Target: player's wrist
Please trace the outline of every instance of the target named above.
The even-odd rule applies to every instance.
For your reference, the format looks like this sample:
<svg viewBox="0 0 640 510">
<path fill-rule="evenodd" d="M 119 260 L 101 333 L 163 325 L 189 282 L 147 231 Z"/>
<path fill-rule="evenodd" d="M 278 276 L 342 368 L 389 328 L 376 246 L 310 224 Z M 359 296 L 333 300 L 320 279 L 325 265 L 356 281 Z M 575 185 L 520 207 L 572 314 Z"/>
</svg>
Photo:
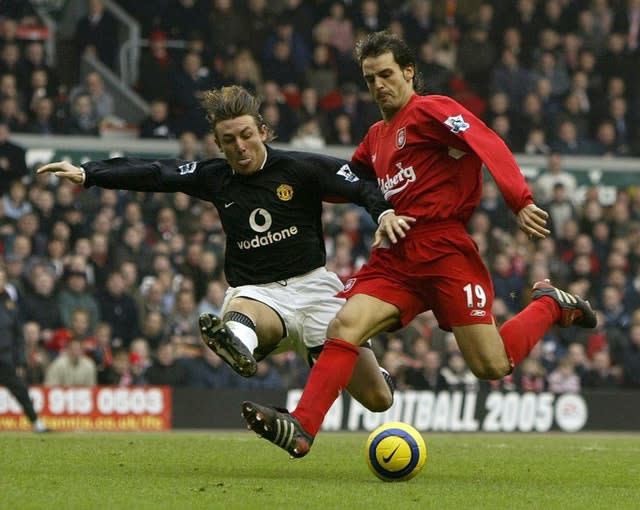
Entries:
<svg viewBox="0 0 640 510">
<path fill-rule="evenodd" d="M 382 218 L 388 214 L 392 213 L 396 213 L 394 209 L 388 209 L 384 211 L 378 216 L 377 222 L 379 226 L 380 222 L 381 223 Z"/>
</svg>

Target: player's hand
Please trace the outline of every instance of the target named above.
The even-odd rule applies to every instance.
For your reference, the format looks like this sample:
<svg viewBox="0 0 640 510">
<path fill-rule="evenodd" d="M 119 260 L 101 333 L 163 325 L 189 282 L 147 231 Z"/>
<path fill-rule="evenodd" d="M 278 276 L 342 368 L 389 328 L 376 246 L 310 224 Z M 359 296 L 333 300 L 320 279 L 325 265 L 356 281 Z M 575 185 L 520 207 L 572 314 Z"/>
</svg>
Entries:
<svg viewBox="0 0 640 510">
<path fill-rule="evenodd" d="M 542 239 L 546 238 L 551 233 L 546 227 L 548 216 L 549 216 L 547 212 L 539 208 L 534 204 L 529 204 L 519 211 L 517 218 L 517 222 L 520 229 L 527 234 L 530 238 L 534 237 Z"/>
<path fill-rule="evenodd" d="M 373 249 L 380 247 L 387 240 L 394 244 L 397 243 L 399 239 L 406 237 L 406 231 L 410 230 L 412 224 L 416 222 L 415 218 L 407 216 L 397 216 L 395 213 L 391 212 L 386 214 L 380 219 L 380 223 L 375 233 L 374 242 L 371 244 Z"/>
<path fill-rule="evenodd" d="M 75 184 L 81 184 L 84 182 L 85 174 L 83 169 L 66 161 L 61 161 L 57 162 L 52 162 L 41 167 L 37 170 L 36 174 L 52 173 L 60 178 L 65 178 Z"/>
</svg>

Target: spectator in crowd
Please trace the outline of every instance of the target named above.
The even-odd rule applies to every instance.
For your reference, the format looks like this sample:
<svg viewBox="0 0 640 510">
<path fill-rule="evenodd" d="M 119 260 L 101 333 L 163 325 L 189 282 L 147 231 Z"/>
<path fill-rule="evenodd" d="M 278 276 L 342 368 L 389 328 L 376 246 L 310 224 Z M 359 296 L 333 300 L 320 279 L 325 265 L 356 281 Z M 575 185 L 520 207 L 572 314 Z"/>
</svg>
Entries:
<svg viewBox="0 0 640 510">
<path fill-rule="evenodd" d="M 144 376 L 148 383 L 152 385 L 166 385 L 174 387 L 180 387 L 187 386 L 189 382 L 189 373 L 186 365 L 175 360 L 175 346 L 170 342 L 164 342 L 157 347 L 156 356 L 151 365 L 146 371 Z"/>
<path fill-rule="evenodd" d="M 580 378 L 576 371 L 572 360 L 568 357 L 565 357 L 559 360 L 557 367 L 547 376 L 548 390 L 554 393 L 579 393 L 581 388 Z"/>
<path fill-rule="evenodd" d="M 314 31 L 319 30 L 327 30 L 327 36 L 336 52 L 343 55 L 351 52 L 355 43 L 355 39 L 352 20 L 346 16 L 346 8 L 343 2 L 339 1 L 332 1 L 329 6 L 327 16 L 321 19 L 319 23 L 314 27 Z"/>
<path fill-rule="evenodd" d="M 445 380 L 449 391 L 462 391 L 473 392 L 478 390 L 479 386 L 479 380 L 471 371 L 465 362 L 464 358 L 460 352 L 452 352 L 448 357 L 446 365 L 441 369 L 441 373 Z"/>
<path fill-rule="evenodd" d="M 32 321 L 24 322 L 23 329 L 23 334 L 25 346 L 25 357 L 26 361 L 25 370 L 25 379 L 28 384 L 43 384 L 45 375 L 46 369 L 50 361 L 47 353 L 42 344 L 39 323 Z"/>
<path fill-rule="evenodd" d="M 160 344 L 168 340 L 168 335 L 165 316 L 159 311 L 148 311 L 144 318 L 142 329 L 142 334 L 149 344 L 150 349 L 155 351 Z"/>
<path fill-rule="evenodd" d="M 288 104 L 279 84 L 276 82 L 268 79 L 263 83 L 262 90 L 263 101 L 260 106 L 260 112 L 264 118 L 268 116 L 265 111 L 272 107 L 277 111 L 277 118 L 279 121 L 277 126 L 271 123 L 279 141 L 287 142 L 294 132 L 296 123 L 295 118 L 295 113 L 292 108 Z"/>
<path fill-rule="evenodd" d="M 215 279 L 210 279 L 207 283 L 207 289 L 205 294 L 198 303 L 196 313 L 197 311 L 198 316 L 204 313 L 208 313 L 216 316 L 220 316 L 225 295 L 226 287 L 222 281 Z"/>
<path fill-rule="evenodd" d="M 171 76 L 176 72 L 176 65 L 174 57 L 169 51 L 167 47 L 167 34 L 160 30 L 154 30 L 149 37 L 149 46 L 147 50 L 143 48 L 139 68 L 139 76 L 137 85 L 137 89 L 142 96 L 148 101 L 162 100 L 169 101 L 170 97 L 170 92 Z"/>
<path fill-rule="evenodd" d="M 84 93 L 79 93 L 73 99 L 69 116 L 68 125 L 66 129 L 67 133 L 72 135 L 91 136 L 98 136 L 100 133 L 99 118 L 89 95 Z"/>
<path fill-rule="evenodd" d="M 66 349 L 71 339 L 77 339 L 81 341 L 85 353 L 90 354 L 96 349 L 97 345 L 95 338 L 90 330 L 90 317 L 87 310 L 81 308 L 73 310 L 71 317 L 71 328 L 62 327 L 54 330 L 50 336 L 46 338 L 44 345 L 53 359 Z"/>
<path fill-rule="evenodd" d="M 172 113 L 176 119 L 178 132 L 189 130 L 193 131 L 197 136 L 202 136 L 207 130 L 205 115 L 200 106 L 201 97 L 203 92 L 210 89 L 215 83 L 215 79 L 211 72 L 210 68 L 203 64 L 201 55 L 190 51 L 183 56 L 181 66 L 172 77 L 171 83 Z"/>
<path fill-rule="evenodd" d="M 425 77 L 426 82 L 425 86 L 430 93 L 439 94 L 450 95 L 451 91 L 451 81 L 453 77 L 452 71 L 438 62 L 436 58 L 434 46 L 429 40 L 425 40 L 419 47 L 419 51 L 417 57 L 417 70 L 421 75 Z"/>
<path fill-rule="evenodd" d="M 514 105 L 521 105 L 525 96 L 531 91 L 534 80 L 532 74 L 519 62 L 518 57 L 511 49 L 504 49 L 499 63 L 493 70 L 491 74 L 490 85 L 490 91 L 495 92 L 501 91 L 506 93 L 509 97 L 510 103 Z"/>
<path fill-rule="evenodd" d="M 233 371 L 219 356 L 209 349 L 200 348 L 196 356 L 182 359 L 181 362 L 188 368 L 189 376 L 188 386 L 198 388 L 234 388 L 240 379 Z"/>
<path fill-rule="evenodd" d="M 26 130 L 26 126 L 28 119 L 26 114 L 20 106 L 17 98 L 0 94 L 0 123 L 6 124 L 8 126 L 10 131 L 23 132 Z"/>
<path fill-rule="evenodd" d="M 419 390 L 441 391 L 448 388 L 447 380 L 441 372 L 442 365 L 442 358 L 440 352 L 433 350 L 429 350 L 424 353 L 419 366 L 415 368 L 409 368 L 406 372 L 404 378 L 408 388 Z"/>
<path fill-rule="evenodd" d="M 612 365 L 610 355 L 606 349 L 602 349 L 593 354 L 592 366 L 584 372 L 581 378 L 581 387 L 591 389 L 614 389 L 620 387 L 620 375 Z"/>
<path fill-rule="evenodd" d="M 555 184 L 562 183 L 565 192 L 568 197 L 573 197 L 577 188 L 577 182 L 575 176 L 564 169 L 562 155 L 556 152 L 552 152 L 547 159 L 547 168 L 535 181 L 534 186 L 537 198 L 544 203 L 549 202 L 552 198 L 552 194 Z"/>
<path fill-rule="evenodd" d="M 134 373 L 128 351 L 124 349 L 118 349 L 113 354 L 113 361 L 101 375 L 100 384 L 119 386 L 124 387 L 145 385 L 145 380 L 141 374 Z"/>
<path fill-rule="evenodd" d="M 279 389 L 283 388 L 283 383 L 279 372 L 273 365 L 270 358 L 268 358 L 261 361 L 258 366 L 256 374 L 250 378 L 238 378 L 236 380 L 238 388 L 249 390 L 272 389 Z"/>
<path fill-rule="evenodd" d="M 97 380 L 98 384 L 105 384 L 105 375 L 113 362 L 113 346 L 112 329 L 109 323 L 105 322 L 100 322 L 96 325 L 94 337 L 95 345 L 88 353 L 96 364 L 97 376 Z"/>
<path fill-rule="evenodd" d="M 52 99 L 48 97 L 41 97 L 34 100 L 33 107 L 29 120 L 24 128 L 25 132 L 32 134 L 45 135 L 56 135 L 65 134 L 65 127 L 55 115 L 54 103 Z"/>
<path fill-rule="evenodd" d="M 2 330 L 0 332 L 0 385 L 5 386 L 19 403 L 30 422 L 35 432 L 44 432 L 49 431 L 44 423 L 39 419 L 29 395 L 24 379 L 27 362 L 23 333 L 23 327 L 18 306 L 18 296 L 14 289 L 7 286 L 6 273 L 4 267 L 0 266 L 0 322 Z"/>
<path fill-rule="evenodd" d="M 90 99 L 94 110 L 99 122 L 106 121 L 115 114 L 115 100 L 112 94 L 107 91 L 103 78 L 97 71 L 90 71 L 85 75 L 82 83 L 72 88 L 69 94 L 69 100 L 72 104 L 76 96 L 80 94 L 87 94 Z"/>
<path fill-rule="evenodd" d="M 135 302 L 133 298 L 126 290 L 124 280 L 119 270 L 114 270 L 108 275 L 106 283 L 106 288 L 98 294 L 97 299 L 99 307 L 100 318 L 110 324 L 114 341 L 126 349 L 134 337 L 138 336 L 138 310 Z"/>
<path fill-rule="evenodd" d="M 89 289 L 86 271 L 80 270 L 67 270 L 64 276 L 64 284 L 59 293 L 58 298 L 61 316 L 63 324 L 66 328 L 71 328 L 72 324 L 71 318 L 74 310 L 79 309 L 83 309 L 88 311 L 90 319 L 90 331 L 93 331 L 100 317 L 98 304 Z"/>
<path fill-rule="evenodd" d="M 96 57 L 111 69 L 115 69 L 118 44 L 117 22 L 113 16 L 106 8 L 104 0 L 87 0 L 88 13 L 77 21 L 74 34 L 75 42 L 75 46 L 78 50 L 79 56 L 90 55 Z"/>
<path fill-rule="evenodd" d="M 140 138 L 151 139 L 176 139 L 175 129 L 169 115 L 169 105 L 167 101 L 162 99 L 155 99 L 150 103 L 149 115 L 142 120 L 139 127 L 139 134 Z"/>
<path fill-rule="evenodd" d="M 541 362 L 533 357 L 525 359 L 517 372 L 517 387 L 523 392 L 531 392 L 540 393 L 546 390 L 546 372 Z"/>
<path fill-rule="evenodd" d="M 460 43 L 457 55 L 457 63 L 463 77 L 473 91 L 484 97 L 488 96 L 490 79 L 495 62 L 497 58 L 497 51 L 493 43 L 489 38 L 489 34 L 486 28 L 480 25 L 474 25 L 465 36 Z"/>
<path fill-rule="evenodd" d="M 624 349 L 623 353 L 622 376 L 623 385 L 627 388 L 640 388 L 640 324 L 634 324 L 630 327 L 629 332 L 628 343 Z"/>
<path fill-rule="evenodd" d="M 26 152 L 23 147 L 10 141 L 11 133 L 9 125 L 0 119 L 0 195 L 4 195 L 9 189 L 11 183 L 22 178 L 27 175 L 28 171 L 26 164 Z"/>
<path fill-rule="evenodd" d="M 27 189 L 25 184 L 20 180 L 13 180 L 9 185 L 8 193 L 2 197 L 2 205 L 5 216 L 17 221 L 24 215 L 32 212 L 33 207 L 27 196 Z"/>
<path fill-rule="evenodd" d="M 187 40 L 193 32 L 205 33 L 207 30 L 207 24 L 209 17 L 210 9 L 210 2 L 203 0 L 170 0 L 166 13 L 161 21 L 163 30 L 165 31 L 170 39 Z"/>
<path fill-rule="evenodd" d="M 177 292 L 174 309 L 167 319 L 167 324 L 172 342 L 177 344 L 184 343 L 192 345 L 199 344 L 199 332 L 197 328 L 198 318 L 194 293 L 190 290 L 185 289 Z"/>
<path fill-rule="evenodd" d="M 78 338 L 72 338 L 63 352 L 51 362 L 46 371 L 44 384 L 48 386 L 93 386 L 97 384 L 97 371 L 95 362 L 85 354 L 82 340 Z"/>
<path fill-rule="evenodd" d="M 330 111 L 329 114 L 330 121 L 343 114 L 349 116 L 351 127 L 351 132 L 356 143 L 360 141 L 364 135 L 368 127 L 379 118 L 379 114 L 375 112 L 375 107 L 369 102 L 365 102 L 360 98 L 358 86 L 352 83 L 346 83 L 341 86 L 340 91 L 342 102 L 340 106 Z"/>
<path fill-rule="evenodd" d="M 62 321 L 58 305 L 57 286 L 56 276 L 50 268 L 42 267 L 38 270 L 33 269 L 29 276 L 30 282 L 27 292 L 24 293 L 23 299 L 24 317 L 26 321 L 32 321 L 38 324 L 41 331 L 42 336 L 46 339 L 50 338 L 54 331 L 62 326 Z"/>
<path fill-rule="evenodd" d="M 304 81 L 307 86 L 306 91 L 310 87 L 315 91 L 318 97 L 322 99 L 335 92 L 338 87 L 338 75 L 337 68 L 335 61 L 332 57 L 329 46 L 325 44 L 317 44 L 313 49 L 313 55 L 311 61 L 304 74 Z M 305 94 L 303 89 L 302 94 Z"/>
<path fill-rule="evenodd" d="M 47 63 L 47 57 L 43 42 L 39 41 L 31 41 L 25 46 L 24 55 L 20 72 L 17 77 L 19 82 L 23 88 L 28 87 L 30 81 L 34 71 L 42 71 L 46 77 L 46 82 L 49 86 L 48 95 L 53 96 L 57 93 L 59 85 L 59 78 L 55 69 Z"/>
<path fill-rule="evenodd" d="M 239 48 L 246 46 L 253 35 L 246 30 L 244 19 L 242 15 L 231 0 L 213 0 L 208 24 L 204 32 L 210 34 L 210 38 L 208 46 L 212 52 L 225 58 L 231 58 L 238 52 Z"/>
</svg>

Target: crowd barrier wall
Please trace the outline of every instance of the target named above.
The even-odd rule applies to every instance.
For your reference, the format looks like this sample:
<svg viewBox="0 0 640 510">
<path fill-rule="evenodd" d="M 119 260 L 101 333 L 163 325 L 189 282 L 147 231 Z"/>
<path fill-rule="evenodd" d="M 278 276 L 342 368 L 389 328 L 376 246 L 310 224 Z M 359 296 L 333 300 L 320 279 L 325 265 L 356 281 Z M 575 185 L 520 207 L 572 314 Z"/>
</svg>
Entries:
<svg viewBox="0 0 640 510">
<path fill-rule="evenodd" d="M 370 431 L 388 421 L 404 421 L 424 432 L 546 432 L 617 431 L 640 432 L 639 393 L 630 391 L 595 391 L 576 394 L 531 393 L 491 391 L 397 391 L 393 406 L 385 413 L 372 413 L 345 394 L 338 399 L 325 418 L 323 431 Z M 30 393 L 36 411 L 51 428 L 64 431 L 161 431 L 185 429 L 242 429 L 246 426 L 240 416 L 241 403 L 246 399 L 294 409 L 302 390 L 256 390 L 149 387 L 55 387 L 31 386 Z M 0 387 L 0 431 L 30 430 L 30 425 L 20 407 L 6 388 Z"/>
</svg>

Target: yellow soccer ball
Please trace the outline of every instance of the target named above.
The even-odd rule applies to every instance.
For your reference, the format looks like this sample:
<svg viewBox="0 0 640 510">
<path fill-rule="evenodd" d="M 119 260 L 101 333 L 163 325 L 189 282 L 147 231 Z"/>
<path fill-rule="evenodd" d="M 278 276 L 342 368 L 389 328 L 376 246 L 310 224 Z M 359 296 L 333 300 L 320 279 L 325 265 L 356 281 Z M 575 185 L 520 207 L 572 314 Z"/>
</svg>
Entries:
<svg viewBox="0 0 640 510">
<path fill-rule="evenodd" d="M 369 436 L 366 443 L 365 452 L 366 461 L 371 471 L 379 478 L 384 481 L 406 481 L 416 476 L 423 468 L 427 458 L 427 449 L 421 434 L 414 427 L 402 422 L 388 422 L 375 429 Z"/>
</svg>

